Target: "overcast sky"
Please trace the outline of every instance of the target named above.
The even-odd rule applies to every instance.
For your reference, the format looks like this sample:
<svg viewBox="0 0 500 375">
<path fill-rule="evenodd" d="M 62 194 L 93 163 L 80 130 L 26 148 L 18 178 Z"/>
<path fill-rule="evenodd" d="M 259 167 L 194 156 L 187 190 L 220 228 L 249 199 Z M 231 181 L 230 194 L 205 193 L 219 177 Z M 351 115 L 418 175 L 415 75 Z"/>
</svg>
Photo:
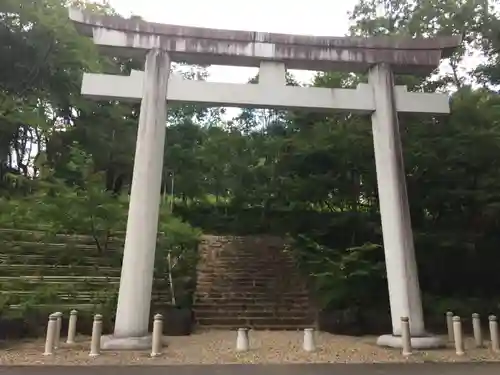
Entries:
<svg viewBox="0 0 500 375">
<path fill-rule="evenodd" d="M 323 36 L 343 36 L 347 33 L 349 25 L 347 12 L 352 10 L 358 0 L 309 0 L 305 1 L 267 0 L 187 0 L 167 1 L 153 0 L 109 0 L 111 6 L 121 14 L 127 17 L 132 14 L 140 16 L 147 21 L 178 25 L 225 29 L 296 34 L 305 34 Z M 227 67 L 211 66 L 210 71 L 210 81 L 243 83 L 256 74 L 258 69 L 235 67 Z M 299 72 L 293 71 L 294 76 L 301 81 L 310 81 L 311 74 L 307 72 Z"/>
</svg>

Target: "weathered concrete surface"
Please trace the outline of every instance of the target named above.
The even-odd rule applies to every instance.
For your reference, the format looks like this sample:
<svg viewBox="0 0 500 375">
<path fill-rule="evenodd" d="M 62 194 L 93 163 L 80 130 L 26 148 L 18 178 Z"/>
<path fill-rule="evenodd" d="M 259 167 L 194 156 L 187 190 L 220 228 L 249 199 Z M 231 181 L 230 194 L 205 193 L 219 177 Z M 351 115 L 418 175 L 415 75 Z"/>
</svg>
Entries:
<svg viewBox="0 0 500 375">
<path fill-rule="evenodd" d="M 103 343 L 103 349 L 121 348 L 138 349 L 151 345 L 148 330 L 150 310 L 160 201 L 165 137 L 166 109 L 165 97 L 170 70 L 170 61 L 165 51 L 151 50 L 147 55 L 137 138 L 125 241 L 114 331 L 113 336 Z"/>
<path fill-rule="evenodd" d="M 269 85 L 261 81 L 257 84 L 241 84 L 210 82 L 191 80 L 186 80 L 179 76 L 172 74 L 169 79 L 166 95 L 168 103 L 192 103 L 210 106 L 242 107 L 253 108 L 312 109 L 316 111 L 344 111 L 356 113 L 372 113 L 375 109 L 375 102 L 372 88 L 367 84 L 361 84 L 355 89 L 337 89 L 310 87 L 297 87 L 281 85 Z M 136 102 L 141 100 L 143 92 L 144 73 L 140 71 L 132 71 L 130 76 L 109 75 L 85 73 L 82 82 L 82 94 L 95 100 L 118 100 Z M 398 112 L 440 114 L 449 113 L 449 97 L 445 94 L 408 92 L 405 86 L 395 86 L 395 93 L 396 108 Z"/>
<path fill-rule="evenodd" d="M 385 64 L 373 67 L 369 74 L 369 83 L 374 88 L 375 110 L 372 116 L 372 128 L 377 179 L 387 277 L 393 334 L 401 337 L 401 317 L 408 317 L 410 322 L 410 330 L 413 337 L 425 336 L 425 332 L 419 284 L 418 281 L 408 200 L 407 193 L 399 123 L 396 114 L 394 95 L 394 78 L 389 66 Z M 384 344 L 389 345 L 389 340 L 383 340 Z"/>
<path fill-rule="evenodd" d="M 168 25 L 148 22 L 136 18 L 126 19 L 116 16 L 101 16 L 72 9 L 69 14 L 71 19 L 82 34 L 93 37 L 95 43 L 111 54 L 125 56 L 142 56 L 148 49 L 158 48 L 168 51 L 173 61 L 183 61 L 194 64 L 208 64 L 252 66 L 259 66 L 262 60 L 271 60 L 284 62 L 288 68 L 323 71 L 330 70 L 364 71 L 374 64 L 383 63 L 391 64 L 395 72 L 427 74 L 437 67 L 441 59 L 449 56 L 461 41 L 459 36 L 440 37 L 431 39 L 382 37 L 370 38 L 332 37 L 297 35 L 225 30 Z"/>
<path fill-rule="evenodd" d="M 0 374 L 5 375 L 131 375 L 162 375 L 166 374 L 185 375 L 333 375 L 436 375 L 496 375 L 500 373 L 500 363 L 430 364 L 308 364 L 286 365 L 191 365 L 167 366 L 40 366 L 0 367 Z"/>
</svg>

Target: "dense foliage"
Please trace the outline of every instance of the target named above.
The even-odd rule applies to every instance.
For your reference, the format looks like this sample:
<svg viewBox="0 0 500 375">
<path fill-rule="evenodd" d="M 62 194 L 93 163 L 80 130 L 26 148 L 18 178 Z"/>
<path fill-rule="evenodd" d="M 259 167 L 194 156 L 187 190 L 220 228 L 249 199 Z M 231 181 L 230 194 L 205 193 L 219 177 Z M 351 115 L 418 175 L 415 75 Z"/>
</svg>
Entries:
<svg viewBox="0 0 500 375">
<path fill-rule="evenodd" d="M 294 237 L 299 265 L 316 280 L 319 300 L 324 308 L 360 311 L 364 307 L 387 309 L 388 304 L 370 123 L 369 117 L 346 114 L 245 110 L 230 120 L 223 110 L 181 106 L 169 109 L 163 187 L 166 206 L 173 205 L 173 214 L 207 233 L 277 233 Z M 397 81 L 416 91 L 445 91 L 451 95 L 451 116 L 400 115 L 411 212 L 421 283 L 428 312 L 439 314 L 449 308 L 489 312 L 498 311 L 500 226 L 500 96 L 496 88 L 500 78 L 500 19 L 495 11 L 498 1 L 452 0 L 360 0 L 351 15 L 351 34 L 363 36 L 393 34 L 424 36 L 463 34 L 463 46 L 444 63 L 440 73 L 429 77 L 397 76 Z M 100 56 L 89 40 L 76 34 L 65 13 L 66 0 L 3 0 L 0 6 L 0 215 L 1 225 L 33 225 L 44 223 L 58 230 L 92 232 L 102 248 L 103 232 L 124 230 L 139 106 L 114 101 L 94 103 L 78 95 L 83 71 L 126 72 L 141 65 L 136 62 Z M 317 74 L 311 85 L 323 87 L 353 87 L 366 76 L 328 72 Z M 206 79 L 205 67 L 175 66 L 190 79 Z M 73 2 L 97 12 L 112 12 L 110 8 Z M 478 65 L 469 55 L 483 56 Z"/>
</svg>

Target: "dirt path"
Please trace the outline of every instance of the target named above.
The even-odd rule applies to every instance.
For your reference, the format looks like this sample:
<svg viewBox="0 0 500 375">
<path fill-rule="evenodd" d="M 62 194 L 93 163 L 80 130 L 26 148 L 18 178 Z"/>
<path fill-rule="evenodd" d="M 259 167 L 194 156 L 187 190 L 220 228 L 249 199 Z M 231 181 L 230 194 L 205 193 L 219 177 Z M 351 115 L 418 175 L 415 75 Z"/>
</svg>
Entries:
<svg viewBox="0 0 500 375">
<path fill-rule="evenodd" d="M 303 332 L 256 331 L 250 333 L 251 350 L 241 354 L 234 350 L 236 337 L 236 333 L 231 331 L 206 331 L 183 337 L 167 337 L 168 344 L 162 356 L 152 359 L 147 351 L 104 352 L 98 358 L 88 358 L 89 337 L 79 337 L 77 345 L 69 347 L 65 345 L 50 357 L 42 356 L 44 344 L 43 340 L 12 343 L 5 343 L 0 350 L 0 365 L 7 365 L 143 365 L 232 364 L 333 363 L 401 363 L 495 361 L 500 362 L 500 353 L 493 353 L 488 349 L 474 349 L 472 339 L 466 341 L 466 355 L 461 357 L 456 356 L 453 348 L 431 351 L 416 352 L 408 358 L 402 356 L 399 350 L 384 349 L 374 345 L 376 337 L 356 337 L 340 336 L 323 333 L 317 333 L 317 352 L 307 353 L 302 350 Z"/>
<path fill-rule="evenodd" d="M 289 365 L 195 365 L 173 366 L 90 366 L 81 366 L 68 368 L 67 366 L 54 367 L 50 366 L 42 367 L 31 366 L 27 367 L 0 367 L 0 374 L 5 375 L 130 375 L 162 375 L 166 374 L 187 375 L 329 375 L 333 374 L 338 375 L 471 375 L 496 375 L 500 373 L 500 363 L 462 364 L 444 364 L 362 364 L 358 365 L 348 364 L 321 364 Z"/>
</svg>

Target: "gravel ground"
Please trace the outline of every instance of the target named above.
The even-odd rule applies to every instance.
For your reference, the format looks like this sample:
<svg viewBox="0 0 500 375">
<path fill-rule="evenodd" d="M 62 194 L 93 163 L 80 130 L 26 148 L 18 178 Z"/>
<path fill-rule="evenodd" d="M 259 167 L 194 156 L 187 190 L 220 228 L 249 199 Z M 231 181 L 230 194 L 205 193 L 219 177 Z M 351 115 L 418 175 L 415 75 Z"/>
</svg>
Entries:
<svg viewBox="0 0 500 375">
<path fill-rule="evenodd" d="M 398 350 L 380 348 L 375 345 L 376 337 L 353 337 L 333 335 L 325 333 L 317 333 L 317 351 L 313 353 L 306 353 L 301 348 L 303 333 L 286 331 L 250 331 L 251 350 L 244 353 L 235 352 L 236 331 L 202 331 L 186 337 L 167 337 L 168 343 L 162 356 L 153 359 L 149 357 L 149 353 L 132 351 L 118 352 L 107 351 L 97 358 L 89 358 L 88 354 L 90 338 L 79 336 L 77 345 L 69 346 L 65 345 L 50 357 L 43 357 L 44 339 L 18 342 L 5 342 L 0 344 L 0 365 L 81 365 L 85 364 L 100 365 L 141 365 L 202 364 L 261 364 L 284 363 L 382 363 L 407 362 L 414 363 L 429 362 L 500 361 L 500 354 L 487 349 L 475 349 L 471 338 L 466 339 L 466 355 L 461 357 L 456 356 L 451 346 L 445 349 L 422 352 L 416 352 L 408 358 L 403 357 Z"/>
</svg>

